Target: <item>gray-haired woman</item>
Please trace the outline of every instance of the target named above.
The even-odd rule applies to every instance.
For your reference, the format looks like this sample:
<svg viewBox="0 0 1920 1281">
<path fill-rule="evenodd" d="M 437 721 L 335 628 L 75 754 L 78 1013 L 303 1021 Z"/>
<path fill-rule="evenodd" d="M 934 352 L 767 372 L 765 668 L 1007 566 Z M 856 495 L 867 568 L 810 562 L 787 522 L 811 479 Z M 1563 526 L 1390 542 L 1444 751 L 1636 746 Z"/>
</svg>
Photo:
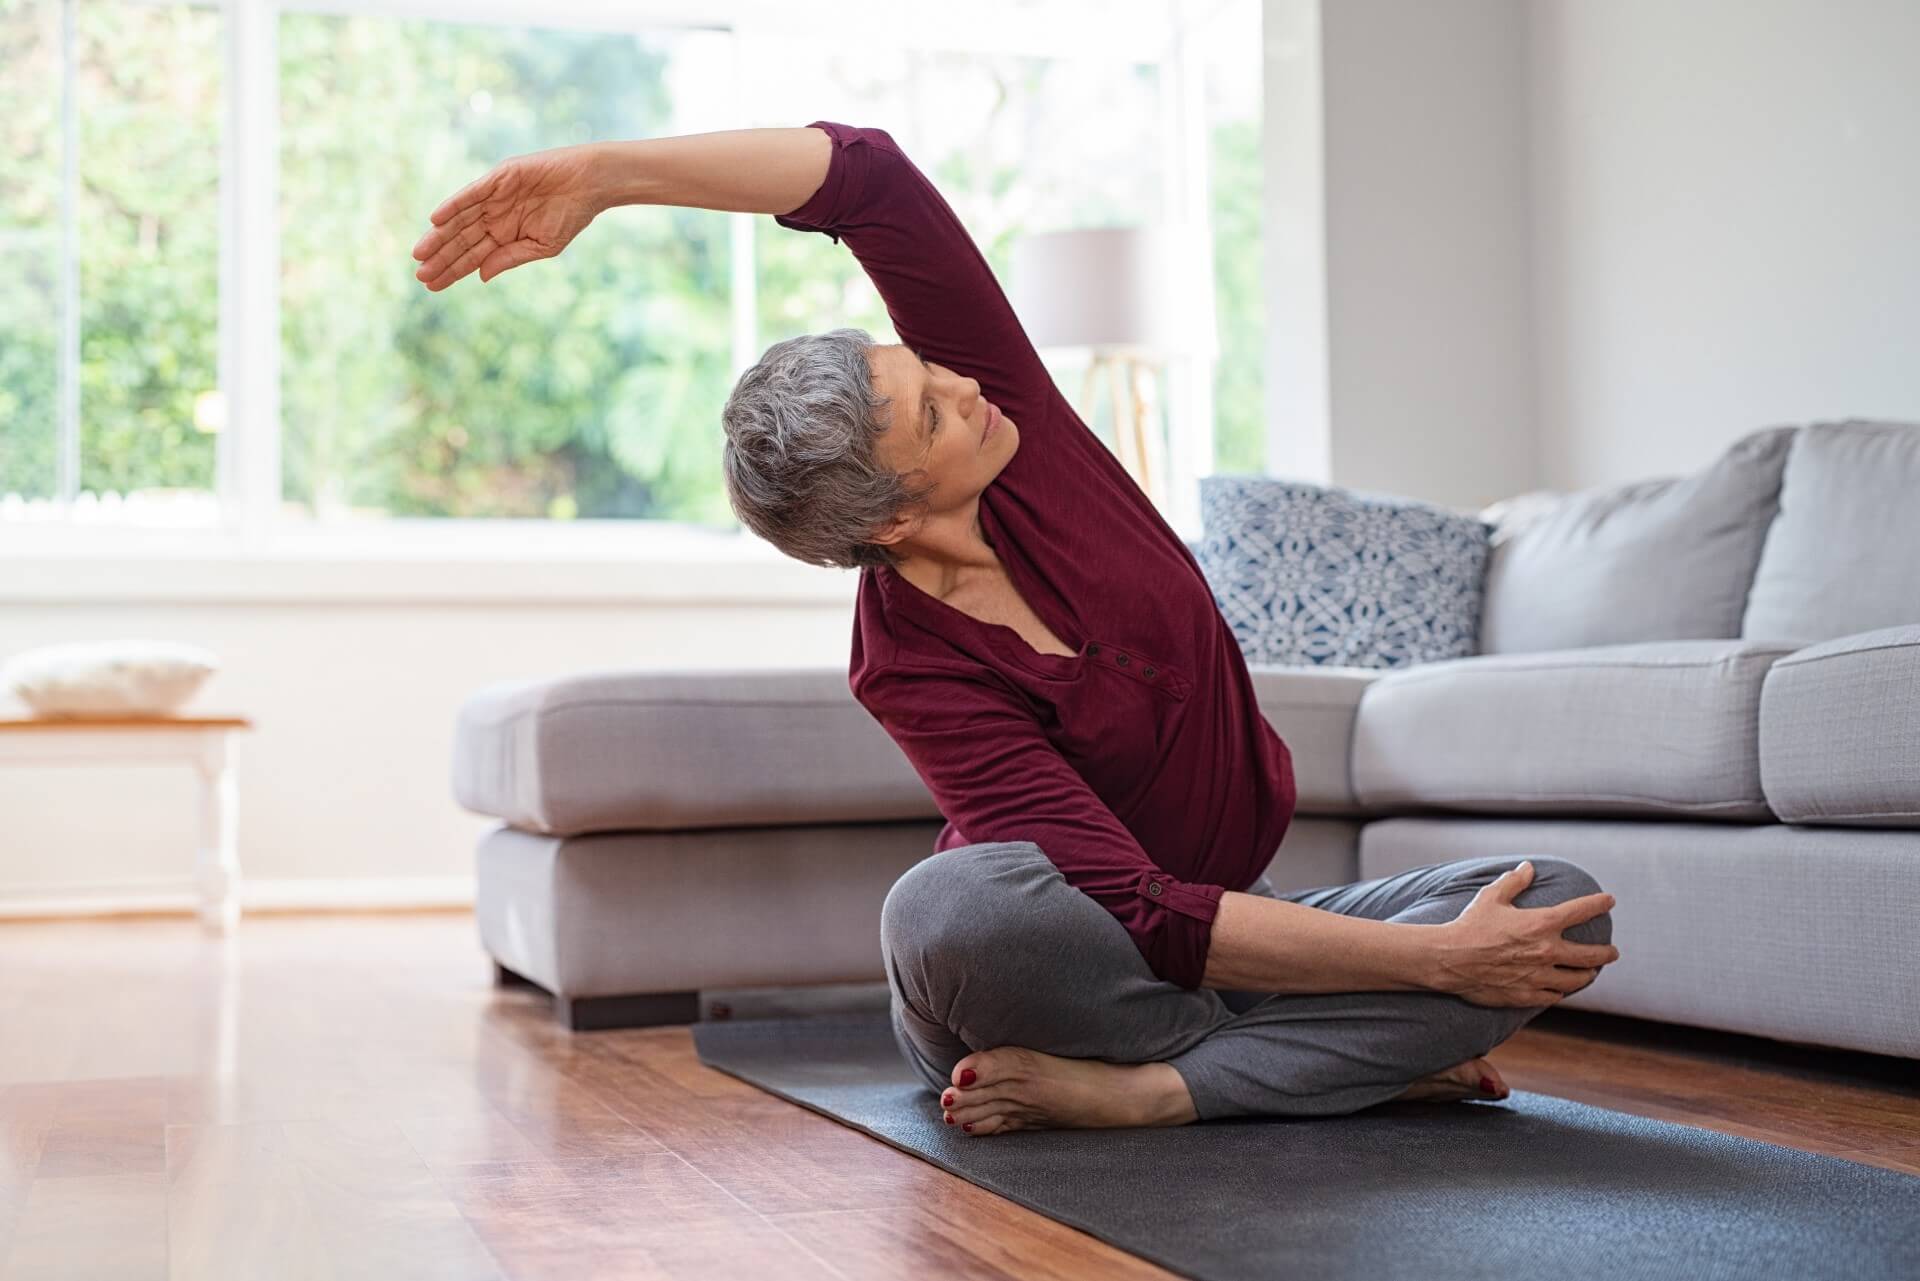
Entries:
<svg viewBox="0 0 1920 1281">
<path fill-rule="evenodd" d="M 812 125 L 573 146 L 512 158 L 441 203 L 414 254 L 430 290 L 556 254 L 603 208 L 630 202 L 770 213 L 780 225 L 843 239 L 880 292 L 902 343 L 881 345 L 852 328 L 778 341 L 740 379 L 722 410 L 727 491 L 743 524 L 797 560 L 861 570 L 849 687 L 911 761 L 945 816 L 934 850 L 890 889 L 880 923 L 896 1040 L 954 1124 L 977 1136 L 1042 1127 L 1169 1125 L 1241 1114 L 1339 1114 L 1395 1099 L 1501 1098 L 1507 1091 L 1484 1054 L 1614 959 L 1608 896 L 1585 871 L 1562 859 L 1473 858 L 1352 884 L 1276 893 L 1266 875 L 1295 812 L 1291 752 L 1261 714 L 1246 663 L 1189 548 L 1055 387 L 978 249 L 946 201 L 884 130 L 817 120 Z"/>
</svg>

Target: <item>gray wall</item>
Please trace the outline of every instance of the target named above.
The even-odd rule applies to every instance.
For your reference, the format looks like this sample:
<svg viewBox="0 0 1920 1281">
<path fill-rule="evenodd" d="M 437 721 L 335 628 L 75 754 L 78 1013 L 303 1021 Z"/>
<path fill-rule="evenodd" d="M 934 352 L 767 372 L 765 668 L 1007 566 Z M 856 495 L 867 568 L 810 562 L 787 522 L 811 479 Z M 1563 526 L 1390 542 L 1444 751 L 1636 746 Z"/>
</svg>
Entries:
<svg viewBox="0 0 1920 1281">
<path fill-rule="evenodd" d="M 1910 0 L 1541 0 L 1529 7 L 1541 482 L 1562 488 L 1688 471 L 1755 426 L 1856 415 L 1920 420 L 1920 239 L 1913 230 L 1920 203 L 1920 5 Z"/>
<path fill-rule="evenodd" d="M 1920 3 L 1890 0 L 1266 0 L 1270 471 L 1366 489 L 1408 494 L 1468 509 L 1536 485 L 1568 489 L 1691 471 L 1756 426 L 1856 415 L 1920 420 L 1920 240 L 1909 233 L 1920 184 Z"/>
</svg>

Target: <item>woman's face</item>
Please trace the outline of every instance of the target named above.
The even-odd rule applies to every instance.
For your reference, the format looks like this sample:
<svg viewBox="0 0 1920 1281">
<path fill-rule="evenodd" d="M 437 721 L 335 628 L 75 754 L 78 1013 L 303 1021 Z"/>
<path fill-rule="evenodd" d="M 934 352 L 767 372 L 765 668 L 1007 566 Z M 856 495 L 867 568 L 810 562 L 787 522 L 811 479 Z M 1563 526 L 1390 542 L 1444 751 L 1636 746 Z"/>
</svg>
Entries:
<svg viewBox="0 0 1920 1281">
<path fill-rule="evenodd" d="M 937 486 L 928 499 L 929 514 L 963 508 L 978 496 L 1016 452 L 1019 439 L 1015 424 L 982 396 L 978 382 L 941 365 L 925 362 L 906 345 L 874 346 L 869 355 L 877 391 L 890 398 L 891 421 L 875 447 L 881 459 L 902 475 L 921 472 Z"/>
</svg>

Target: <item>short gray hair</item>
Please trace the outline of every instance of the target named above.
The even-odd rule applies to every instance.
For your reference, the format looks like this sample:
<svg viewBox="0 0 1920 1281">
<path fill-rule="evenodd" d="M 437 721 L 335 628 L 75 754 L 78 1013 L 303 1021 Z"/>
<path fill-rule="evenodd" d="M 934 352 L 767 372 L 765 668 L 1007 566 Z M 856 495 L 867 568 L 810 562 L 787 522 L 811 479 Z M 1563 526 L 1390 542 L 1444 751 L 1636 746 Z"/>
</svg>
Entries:
<svg viewBox="0 0 1920 1281">
<path fill-rule="evenodd" d="M 846 568 L 901 564 L 903 558 L 889 546 L 869 541 L 872 533 L 927 497 L 934 484 L 915 488 L 876 456 L 874 440 L 887 429 L 890 400 L 875 388 L 868 356 L 875 344 L 868 332 L 854 327 L 777 341 L 737 381 L 721 412 L 725 437 L 723 466 L 729 501 L 742 524 L 786 554 L 809 564 Z"/>
</svg>

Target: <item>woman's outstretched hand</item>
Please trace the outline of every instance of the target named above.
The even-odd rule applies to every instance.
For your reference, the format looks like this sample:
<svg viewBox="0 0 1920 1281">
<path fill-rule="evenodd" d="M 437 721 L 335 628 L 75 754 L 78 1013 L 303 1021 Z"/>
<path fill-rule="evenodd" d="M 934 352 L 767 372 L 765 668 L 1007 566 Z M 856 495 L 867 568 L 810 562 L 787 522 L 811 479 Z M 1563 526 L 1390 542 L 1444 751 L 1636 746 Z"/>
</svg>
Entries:
<svg viewBox="0 0 1920 1281">
<path fill-rule="evenodd" d="M 412 256 L 421 262 L 415 276 L 436 293 L 478 268 L 482 282 L 525 262 L 556 256 L 605 206 L 593 143 L 544 150 L 508 158 L 443 201 L 430 215 L 433 227 L 414 247 Z"/>
<path fill-rule="evenodd" d="M 1455 920 L 1436 927 L 1441 941 L 1436 953 L 1436 988 L 1485 1007 L 1549 1006 L 1593 983 L 1601 967 L 1619 958 L 1613 945 L 1579 943 L 1561 937 L 1564 930 L 1608 911 L 1616 901 L 1611 894 L 1595 893 L 1548 907 L 1520 908 L 1511 901 L 1533 881 L 1533 864 L 1525 862 L 1484 886 Z"/>
</svg>

